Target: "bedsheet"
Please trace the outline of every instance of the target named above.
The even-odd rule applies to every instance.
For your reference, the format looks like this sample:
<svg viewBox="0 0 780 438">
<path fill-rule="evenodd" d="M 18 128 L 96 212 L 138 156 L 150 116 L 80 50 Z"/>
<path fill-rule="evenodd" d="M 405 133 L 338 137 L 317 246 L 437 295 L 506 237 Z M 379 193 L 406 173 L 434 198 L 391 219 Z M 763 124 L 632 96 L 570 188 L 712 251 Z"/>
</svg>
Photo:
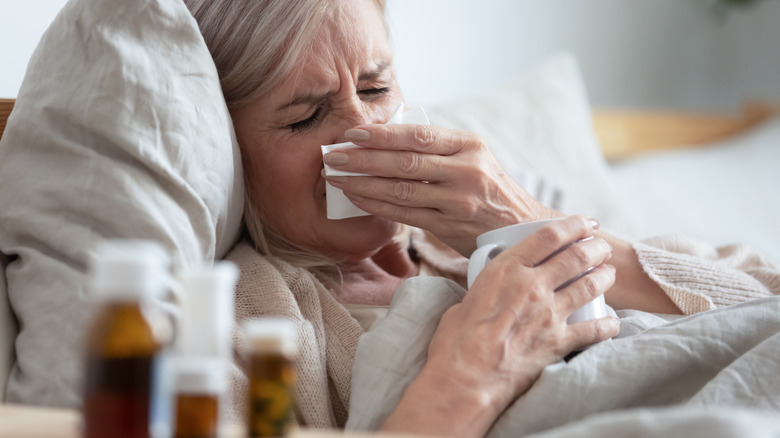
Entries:
<svg viewBox="0 0 780 438">
<path fill-rule="evenodd" d="M 658 315 L 637 311 L 618 311 L 622 321 L 621 333 L 614 339 L 592 346 L 567 363 L 561 362 L 547 367 L 533 387 L 506 410 L 488 433 L 489 437 L 514 437 L 541 433 L 559 437 L 558 429 L 580 436 L 611 430 L 623 436 L 661 436 L 676 424 L 680 431 L 692 431 L 692 436 L 761 436 L 756 433 L 745 433 L 745 425 L 753 432 L 780 435 L 780 297 L 772 297 L 685 317 Z M 400 399 L 405 389 L 425 364 L 428 343 L 443 312 L 461 299 L 465 291 L 455 283 L 440 278 L 418 277 L 409 280 L 398 290 L 385 320 L 361 337 L 355 361 L 348 429 L 375 430 L 381 425 Z"/>
</svg>

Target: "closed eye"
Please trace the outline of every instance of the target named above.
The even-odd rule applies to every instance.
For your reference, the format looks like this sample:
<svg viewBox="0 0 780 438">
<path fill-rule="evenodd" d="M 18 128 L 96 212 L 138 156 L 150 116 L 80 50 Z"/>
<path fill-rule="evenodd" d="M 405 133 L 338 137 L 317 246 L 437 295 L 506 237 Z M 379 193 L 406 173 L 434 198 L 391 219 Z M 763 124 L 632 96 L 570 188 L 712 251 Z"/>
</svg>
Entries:
<svg viewBox="0 0 780 438">
<path fill-rule="evenodd" d="M 390 89 L 389 87 L 383 87 L 381 88 L 372 88 L 358 91 L 359 94 L 369 96 L 374 96 L 386 94 Z"/>
<path fill-rule="evenodd" d="M 307 130 L 313 127 L 319 120 L 320 116 L 322 112 L 322 108 L 320 105 L 311 116 L 306 119 L 296 122 L 290 124 L 285 127 L 289 129 L 293 132 L 299 132 Z"/>
</svg>

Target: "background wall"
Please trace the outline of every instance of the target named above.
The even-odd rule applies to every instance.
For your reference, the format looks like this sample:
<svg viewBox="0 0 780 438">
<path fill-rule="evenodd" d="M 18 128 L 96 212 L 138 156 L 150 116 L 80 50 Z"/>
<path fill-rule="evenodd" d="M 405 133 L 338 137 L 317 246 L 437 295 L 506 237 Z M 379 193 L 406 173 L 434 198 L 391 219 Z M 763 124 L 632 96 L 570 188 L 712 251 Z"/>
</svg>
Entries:
<svg viewBox="0 0 780 438">
<path fill-rule="evenodd" d="M 550 52 L 565 49 L 572 51 L 580 60 L 593 103 L 599 106 L 685 108 L 728 108 L 738 106 L 743 98 L 773 96 L 780 99 L 780 2 L 771 0 L 752 8 L 735 10 L 727 16 L 718 15 L 707 0 L 421 0 L 389 0 L 389 12 L 400 77 L 408 100 L 424 104 L 439 102 L 499 85 L 505 79 L 529 67 Z"/>
<path fill-rule="evenodd" d="M 498 86 L 509 77 L 525 70 L 551 52 L 567 49 L 579 57 L 594 106 L 688 108 L 729 108 L 737 106 L 745 98 L 770 96 L 780 100 L 780 1 L 768 0 L 754 8 L 736 10 L 727 16 L 720 16 L 713 11 L 710 0 L 388 0 L 388 11 L 400 79 L 409 101 L 422 104 L 440 103 Z M 0 0 L 0 97 L 15 97 L 21 84 L 27 62 L 39 38 L 66 0 Z"/>
</svg>

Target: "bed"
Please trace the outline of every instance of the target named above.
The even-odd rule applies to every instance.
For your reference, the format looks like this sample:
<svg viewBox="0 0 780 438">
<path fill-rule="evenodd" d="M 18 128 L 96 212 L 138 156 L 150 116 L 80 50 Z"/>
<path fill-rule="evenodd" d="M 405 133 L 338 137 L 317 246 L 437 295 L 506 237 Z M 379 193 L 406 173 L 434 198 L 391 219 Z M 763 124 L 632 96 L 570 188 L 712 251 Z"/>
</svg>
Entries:
<svg viewBox="0 0 780 438">
<path fill-rule="evenodd" d="M 54 22 L 32 59 L 18 101 L 0 100 L 0 128 L 11 115 L 0 142 L 0 243 L 0 254 L 10 248 L 25 261 L 2 259 L 4 272 L 0 277 L 0 385 L 6 384 L 5 400 L 45 400 L 45 404 L 76 407 L 79 399 L 71 395 L 80 375 L 76 351 L 81 325 L 89 315 L 85 300 L 87 247 L 107 235 L 160 239 L 171 250 L 175 267 L 182 269 L 218 259 L 235 243 L 242 213 L 243 189 L 236 143 L 213 62 L 192 18 L 180 2 L 162 0 L 163 9 L 128 1 L 119 21 L 113 2 L 72 0 Z M 730 212 L 704 215 L 718 233 L 746 228 L 758 242 L 777 249 L 780 239 L 770 237 L 777 227 L 758 227 L 755 220 L 778 210 L 773 192 L 777 175 L 752 172 L 756 163 L 772 164 L 766 154 L 777 153 L 776 119 L 772 107 L 749 107 L 741 114 L 640 113 L 627 111 L 591 111 L 575 58 L 556 55 L 531 72 L 519 72 L 516 82 L 495 92 L 428 110 L 432 124 L 475 131 L 483 135 L 503 164 L 536 195 L 567 212 L 596 216 L 605 228 L 635 239 L 652 232 L 681 187 L 667 172 L 670 163 L 696 174 L 703 159 L 734 166 L 733 149 L 742 160 L 746 146 L 754 159 L 734 182 L 755 188 L 750 178 L 758 178 L 763 198 L 747 221 L 744 208 L 725 207 Z M 657 193 L 637 191 L 662 185 L 647 182 L 659 173 L 673 185 Z M 763 424 L 750 412 L 728 417 L 730 424 Z M 678 420 L 703 425 L 717 417 L 704 411 Z M 700 205 L 683 198 L 674 204 L 678 212 L 700 209 Z M 655 195 L 659 202 L 637 216 L 633 213 Z M 707 174 L 704 189 L 723 179 L 723 174 Z M 583 417 L 570 419 L 591 431 L 600 430 Z M 656 412 L 628 417 L 658 423 Z M 88 61 L 100 56 L 102 69 L 88 69 Z M 149 46 L 141 37 L 171 44 Z M 680 232 L 695 233 L 703 230 L 697 224 Z M 773 319 L 767 316 L 765 333 L 771 333 Z M 765 303 L 765 309 L 776 309 L 776 300 Z M 620 192 L 634 184 L 634 192 Z M 93 7 L 97 13 L 82 14 Z"/>
</svg>

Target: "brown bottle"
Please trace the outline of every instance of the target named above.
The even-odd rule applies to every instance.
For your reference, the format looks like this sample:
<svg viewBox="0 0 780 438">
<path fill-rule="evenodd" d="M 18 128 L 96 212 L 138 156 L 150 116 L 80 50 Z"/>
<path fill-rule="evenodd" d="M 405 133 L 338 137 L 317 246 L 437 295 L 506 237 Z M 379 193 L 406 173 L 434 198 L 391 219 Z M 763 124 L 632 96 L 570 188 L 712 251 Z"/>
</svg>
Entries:
<svg viewBox="0 0 780 438">
<path fill-rule="evenodd" d="M 213 267 L 190 271 L 180 278 L 182 292 L 181 309 L 174 367 L 173 389 L 175 393 L 175 438 L 216 438 L 221 428 L 219 415 L 221 398 L 226 396 L 228 386 L 226 366 L 232 356 L 232 328 L 234 320 L 233 305 L 234 288 L 239 274 L 237 267 L 232 262 L 216 262 Z"/>
<path fill-rule="evenodd" d="M 250 319 L 243 323 L 243 328 L 250 344 L 250 351 L 248 375 L 249 380 L 248 403 L 249 412 L 247 421 L 248 437 L 279 437 L 288 435 L 292 422 L 294 407 L 294 392 L 297 376 L 295 365 L 295 357 L 297 353 L 296 329 L 292 321 L 278 318 Z"/>
<path fill-rule="evenodd" d="M 91 269 L 93 288 L 99 302 L 93 323 L 87 337 L 87 358 L 83 406 L 84 436 L 88 438 L 121 437 L 144 438 L 158 436 L 166 432 L 166 402 L 163 392 L 163 342 L 160 322 L 150 320 L 153 313 L 150 300 L 153 295 L 162 293 L 166 286 L 167 255 L 159 246 L 150 242 L 113 240 L 102 243 L 96 250 Z"/>
</svg>

